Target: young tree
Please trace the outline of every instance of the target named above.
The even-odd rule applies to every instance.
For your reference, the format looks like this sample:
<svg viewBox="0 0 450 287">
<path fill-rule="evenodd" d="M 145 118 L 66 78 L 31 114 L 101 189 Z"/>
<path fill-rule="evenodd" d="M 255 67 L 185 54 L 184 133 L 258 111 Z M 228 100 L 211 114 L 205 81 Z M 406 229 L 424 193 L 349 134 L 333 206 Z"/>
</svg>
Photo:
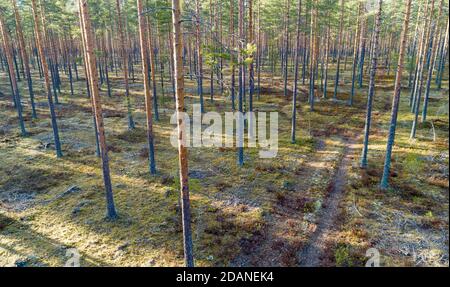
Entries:
<svg viewBox="0 0 450 287">
<path fill-rule="evenodd" d="M 389 129 L 383 173 L 380 186 L 385 191 L 388 187 L 388 180 L 390 176 L 390 172 L 392 149 L 394 144 L 398 113 L 400 101 L 401 89 L 402 87 L 401 82 L 404 65 L 405 52 L 407 43 L 408 33 L 408 29 L 411 11 L 411 4 L 412 0 L 405 0 L 406 5 L 401 38 L 401 42 L 398 61 L 397 72 L 395 80 L 395 86 L 393 96 L 391 119 Z"/>
<path fill-rule="evenodd" d="M 181 204 L 183 228 L 183 235 L 184 251 L 185 265 L 188 267 L 194 267 L 193 248 L 191 229 L 191 219 L 188 175 L 188 156 L 187 149 L 184 142 L 186 133 L 186 129 L 184 115 L 184 77 L 182 53 L 183 49 L 183 43 L 181 27 L 181 13 L 179 0 L 172 0 L 172 18 L 174 54 L 174 64 L 176 95 L 176 109 L 177 115 L 178 137 L 179 164 L 180 174 Z"/>
</svg>

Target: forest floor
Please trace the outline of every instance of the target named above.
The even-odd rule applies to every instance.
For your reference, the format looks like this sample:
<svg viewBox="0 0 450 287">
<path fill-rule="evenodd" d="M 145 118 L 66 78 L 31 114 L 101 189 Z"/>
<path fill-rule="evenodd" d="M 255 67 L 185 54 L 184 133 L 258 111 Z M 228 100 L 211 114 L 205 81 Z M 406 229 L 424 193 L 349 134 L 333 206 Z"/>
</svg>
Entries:
<svg viewBox="0 0 450 287">
<path fill-rule="evenodd" d="M 416 141 L 408 139 L 413 117 L 408 108 L 408 90 L 403 93 L 392 166 L 391 187 L 386 193 L 378 190 L 383 164 L 394 77 L 381 70 L 378 76 L 369 151 L 369 166 L 365 171 L 358 168 L 362 144 L 367 88 L 358 89 L 354 107 L 346 105 L 350 83 L 343 81 L 339 89 L 338 100 L 332 100 L 332 85 L 327 99 L 319 99 L 312 113 L 306 102 L 307 87 L 302 85 L 297 143 L 290 144 L 291 97 L 283 97 L 281 78 L 262 78 L 261 98 L 254 103 L 256 111 L 279 111 L 279 150 L 276 159 L 259 159 L 258 149 L 245 148 L 245 166 L 237 167 L 236 150 L 231 148 L 189 148 L 189 155 L 194 251 L 197 266 L 365 266 L 367 249 L 376 248 L 380 253 L 382 266 L 448 266 L 449 154 L 448 81 L 442 91 L 432 90 L 428 122 L 420 125 Z M 100 161 L 95 155 L 95 143 L 90 102 L 85 93 L 85 81 L 75 82 L 75 96 L 71 97 L 65 77 L 57 111 L 64 156 L 57 160 L 53 149 L 51 129 L 42 81 L 35 79 L 39 119 L 31 119 L 25 83 L 21 81 L 26 125 L 30 135 L 24 138 L 19 135 L 16 112 L 13 107 L 6 74 L 0 74 L 0 266 L 63 266 L 70 257 L 69 251 L 75 248 L 81 254 L 81 266 L 179 266 L 183 264 L 183 253 L 180 210 L 178 203 L 178 153 L 170 143 L 170 133 L 176 127 L 168 123 L 174 107 L 171 91 L 159 92 L 160 108 L 160 121 L 154 123 L 157 176 L 149 175 L 142 84 L 139 79 L 130 86 L 136 130 L 128 131 L 122 79 L 111 74 L 113 97 L 107 98 L 103 85 L 105 128 L 109 148 L 113 188 L 119 219 L 112 222 L 105 219 L 105 203 Z M 230 112 L 230 98 L 218 96 L 212 104 L 206 88 L 206 111 Z M 192 103 L 198 103 L 193 81 L 187 77 L 187 107 L 190 114 Z"/>
</svg>

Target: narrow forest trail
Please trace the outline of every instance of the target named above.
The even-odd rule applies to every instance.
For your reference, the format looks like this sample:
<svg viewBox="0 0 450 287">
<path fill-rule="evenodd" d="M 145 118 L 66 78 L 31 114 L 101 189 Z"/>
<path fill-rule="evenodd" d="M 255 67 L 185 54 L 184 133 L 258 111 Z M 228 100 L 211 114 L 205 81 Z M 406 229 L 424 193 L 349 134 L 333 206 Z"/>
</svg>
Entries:
<svg viewBox="0 0 450 287">
<path fill-rule="evenodd" d="M 309 238 L 308 242 L 298 254 L 298 262 L 300 267 L 315 267 L 324 266 L 328 256 L 333 245 L 333 239 L 340 228 L 339 217 L 341 213 L 341 204 L 345 197 L 345 193 L 349 184 L 349 173 L 353 165 L 359 164 L 358 160 L 360 155 L 362 139 L 359 136 L 364 134 L 364 130 L 355 130 L 352 132 L 340 132 L 340 137 L 344 147 L 332 181 L 330 185 L 329 192 L 324 200 L 322 208 L 318 213 L 319 221 L 314 232 Z M 372 116 L 373 123 L 371 129 L 371 133 L 377 133 L 379 128 L 376 124 L 378 118 L 381 114 L 388 113 L 390 109 L 391 97 L 387 94 L 380 93 L 383 98 L 379 101 L 382 103 L 379 110 L 373 111 Z M 362 105 L 358 111 L 361 117 L 364 117 L 365 109 L 365 103 L 360 103 Z"/>
<path fill-rule="evenodd" d="M 299 265 L 305 267 L 313 267 L 322 266 L 321 261 L 326 251 L 330 235 L 336 228 L 335 222 L 339 214 L 339 206 L 345 192 L 347 183 L 347 170 L 352 164 L 355 158 L 355 149 L 354 145 L 355 139 L 350 139 L 344 138 L 344 148 L 341 161 L 339 163 L 336 174 L 331 186 L 330 193 L 325 200 L 322 209 L 319 213 L 320 220 L 315 231 L 311 237 L 308 243 L 300 253 L 299 256 Z"/>
<path fill-rule="evenodd" d="M 336 233 L 340 231 L 340 224 L 339 219 L 342 212 L 342 201 L 344 200 L 348 182 L 348 172 L 357 161 L 359 157 L 362 128 L 349 125 L 349 119 L 357 114 L 363 118 L 365 113 L 365 103 L 358 100 L 353 107 L 346 106 L 344 101 L 330 102 L 331 106 L 325 105 L 318 105 L 315 114 L 326 115 L 327 119 L 316 123 L 314 127 L 310 128 L 309 132 L 315 139 L 315 149 L 311 156 L 306 156 L 301 168 L 302 172 L 296 174 L 296 190 L 292 192 L 283 192 L 282 198 L 272 205 L 273 209 L 267 218 L 265 228 L 261 233 L 241 242 L 242 253 L 232 261 L 231 266 L 328 266 L 334 243 L 333 239 Z M 311 115 L 304 114 L 306 122 Z"/>
<path fill-rule="evenodd" d="M 300 249 L 308 238 L 314 225 L 314 220 L 321 220 L 319 216 L 315 219 L 305 220 L 305 214 L 304 210 L 308 204 L 313 204 L 315 200 L 307 190 L 314 190 L 315 179 L 321 179 L 317 188 L 323 190 L 327 187 L 322 185 L 330 175 L 327 170 L 333 169 L 333 163 L 337 161 L 340 156 L 341 147 L 328 144 L 324 138 L 317 140 L 316 147 L 314 155 L 308 158 L 304 163 L 305 171 L 298 175 L 296 182 L 297 187 L 296 191 L 283 194 L 283 197 L 274 204 L 274 209 L 268 217 L 264 231 L 250 239 L 245 241 L 243 245 L 243 253 L 233 260 L 231 266 L 263 266 L 267 267 L 280 266 L 292 266 L 297 264 L 297 254 Z M 315 190 L 314 196 L 319 196 Z"/>
</svg>

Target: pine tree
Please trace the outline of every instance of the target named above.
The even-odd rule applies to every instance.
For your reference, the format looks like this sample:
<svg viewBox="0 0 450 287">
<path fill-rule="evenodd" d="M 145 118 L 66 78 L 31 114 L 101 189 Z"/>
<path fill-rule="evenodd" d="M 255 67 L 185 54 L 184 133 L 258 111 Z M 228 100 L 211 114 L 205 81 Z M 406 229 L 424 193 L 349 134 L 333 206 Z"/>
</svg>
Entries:
<svg viewBox="0 0 450 287">
<path fill-rule="evenodd" d="M 94 36 L 93 36 L 87 0 L 79 0 L 81 30 L 85 43 L 87 64 L 86 65 L 89 71 L 89 77 L 90 89 L 92 97 L 92 102 L 94 106 L 96 123 L 98 131 L 98 135 L 102 164 L 102 168 L 105 191 L 107 208 L 107 215 L 108 219 L 113 220 L 117 218 L 117 213 L 115 207 L 111 181 L 108 151 L 106 141 L 102 110 L 102 104 L 99 92 L 98 73 L 96 64 L 97 62 L 96 56 L 94 52 L 95 51 Z"/>
<path fill-rule="evenodd" d="M 366 168 L 368 163 L 367 164 L 367 159 L 369 139 L 370 131 L 372 116 L 372 112 L 373 100 L 375 92 L 375 84 L 379 53 L 379 38 L 381 26 L 382 6 L 382 0 L 378 0 L 378 10 L 376 16 L 375 29 L 374 33 L 372 50 L 371 57 L 371 67 L 369 87 L 367 103 L 366 119 L 364 133 L 364 138 L 362 154 L 361 162 L 360 164 L 361 168 Z"/>
<path fill-rule="evenodd" d="M 36 109 L 35 105 L 32 78 L 29 63 L 29 59 L 24 38 L 22 27 L 22 22 L 17 7 L 16 0 L 12 0 L 13 3 L 16 27 L 18 38 L 19 47 L 24 68 L 28 86 L 30 101 L 32 112 L 32 118 L 36 119 L 37 117 Z"/>
<path fill-rule="evenodd" d="M 301 24 L 301 15 L 302 1 L 298 0 L 297 21 L 297 36 L 296 41 L 295 60 L 294 81 L 292 107 L 292 112 L 291 135 L 291 143 L 296 143 L 296 132 L 297 112 L 297 107 L 298 85 L 298 79 L 300 54 L 301 36 L 301 32 L 300 28 Z"/>
<path fill-rule="evenodd" d="M 414 115 L 414 118 L 411 130 L 410 137 L 412 139 L 416 138 L 416 133 L 418 125 L 419 114 L 421 98 L 423 90 L 424 70 L 427 62 L 427 58 L 428 52 L 430 45 L 429 39 L 431 34 L 431 21 L 433 16 L 435 0 L 431 0 L 430 7 L 428 11 L 428 18 L 425 24 L 422 35 L 422 47 L 419 59 L 419 64 L 417 68 L 417 75 L 415 84 L 412 90 L 412 111 Z"/>
<path fill-rule="evenodd" d="M 355 93 L 356 70 L 359 57 L 359 48 L 361 28 L 361 19 L 363 16 L 361 15 L 363 10 L 363 2 L 359 2 L 358 13 L 358 17 L 356 26 L 356 30 L 354 42 L 353 58 L 352 71 L 352 77 L 351 92 L 349 101 L 349 105 L 352 106 L 353 104 L 354 97 Z"/>
<path fill-rule="evenodd" d="M 408 35 L 408 30 L 411 11 L 411 4 L 412 0 L 405 0 L 406 6 L 401 38 L 401 43 L 399 52 L 399 56 L 393 96 L 391 119 L 389 129 L 383 173 L 380 186 L 385 191 L 388 187 L 388 180 L 390 176 L 390 172 L 392 151 L 394 143 L 397 124 L 398 113 L 399 109 L 401 92 L 402 86 L 401 82 L 404 66 L 404 61 Z"/>
<path fill-rule="evenodd" d="M 343 35 L 344 15 L 344 0 L 341 0 L 340 4 L 341 6 L 339 30 L 338 42 L 337 51 L 337 60 L 336 71 L 335 82 L 333 99 L 337 99 L 338 88 L 339 84 L 340 74 L 340 69 L 342 50 Z"/>
<path fill-rule="evenodd" d="M 132 113 L 131 101 L 130 97 L 129 88 L 129 57 L 126 46 L 127 41 L 126 40 L 124 33 L 122 14 L 121 13 L 120 0 L 116 0 L 117 19 L 120 41 L 120 54 L 122 58 L 123 64 L 122 68 L 124 73 L 125 93 L 127 110 L 128 120 L 128 129 L 135 129 L 135 124 Z"/>
<path fill-rule="evenodd" d="M 439 30 L 439 21 L 441 17 L 442 13 L 443 5 L 443 0 L 440 0 L 438 16 L 433 22 L 431 28 L 433 32 L 430 34 L 434 35 L 431 43 L 432 47 L 429 56 L 428 73 L 425 91 L 424 103 L 422 113 L 422 123 L 426 122 L 428 106 L 429 97 L 433 72 L 435 64 L 435 55 L 437 50 L 438 42 L 438 37 L 440 33 Z"/>
<path fill-rule="evenodd" d="M 284 63 L 283 62 L 284 86 L 284 96 L 287 97 L 288 95 L 288 89 L 287 91 L 288 83 L 288 70 L 289 42 L 289 31 L 290 13 L 289 15 L 290 9 L 290 0 L 286 0 L 285 9 L 285 19 L 284 46 L 284 53 L 283 57 Z"/>
<path fill-rule="evenodd" d="M 239 79 L 239 92 L 238 105 L 239 117 L 237 125 L 237 133 L 238 137 L 237 141 L 238 147 L 238 162 L 239 166 L 243 166 L 244 162 L 243 147 L 243 119 L 240 119 L 244 112 L 243 107 L 243 103 L 245 91 L 244 56 L 243 54 L 245 38 L 244 31 L 244 0 L 238 0 L 239 5 L 238 18 L 238 35 L 239 39 L 238 41 L 239 45 L 238 49 Z"/>
<path fill-rule="evenodd" d="M 195 4 L 196 6 L 195 24 L 196 30 L 196 40 L 197 62 L 197 89 L 199 97 L 200 102 L 201 112 L 204 113 L 205 111 L 204 107 L 203 92 L 203 61 L 201 35 L 201 30 L 200 25 L 201 21 L 200 2 L 200 0 L 196 0 Z"/>
<path fill-rule="evenodd" d="M 3 41 L 3 47 L 8 66 L 11 83 L 12 90 L 13 94 L 12 95 L 13 99 L 18 115 L 19 121 L 19 125 L 21 132 L 22 137 L 27 135 L 27 134 L 22 113 L 22 109 L 23 109 L 18 85 L 14 70 L 13 63 L 13 59 L 12 50 L 7 29 L 7 28 L 3 19 L 3 13 L 4 12 L 0 11 L 0 33 L 2 37 Z"/>
<path fill-rule="evenodd" d="M 45 46 L 46 40 L 45 31 L 43 34 L 40 26 L 43 20 L 41 16 L 41 21 L 39 21 L 38 15 L 39 11 L 37 9 L 36 0 L 31 0 L 33 13 L 34 23 L 34 27 L 36 39 L 36 44 L 38 48 L 39 56 L 44 76 L 47 95 L 48 104 L 50 112 L 52 128 L 53 130 L 55 149 L 57 157 L 62 157 L 62 153 L 60 140 L 59 135 L 59 131 L 57 123 L 56 113 L 54 105 L 49 73 L 49 67 L 47 63 L 46 55 L 44 51 L 46 51 Z"/>
<path fill-rule="evenodd" d="M 141 55 L 143 80 L 144 84 L 145 106 L 147 121 L 147 137 L 149 148 L 149 168 L 152 175 L 156 174 L 156 169 L 154 149 L 153 123 L 152 108 L 152 99 L 150 86 L 149 65 L 149 58 L 147 34 L 147 24 L 145 15 L 143 13 L 143 7 L 142 0 L 137 0 L 137 10 L 139 26 L 139 35 Z"/>
<path fill-rule="evenodd" d="M 183 47 L 183 38 L 181 30 L 181 16 L 179 0 L 172 0 L 172 12 L 173 42 L 175 54 L 174 57 L 176 96 L 176 105 L 178 132 L 178 145 L 179 159 L 180 177 L 181 203 L 183 230 L 184 255 L 186 267 L 194 267 L 193 248 L 191 229 L 191 219 L 188 175 L 188 155 L 186 146 L 183 142 L 186 132 L 186 127 L 184 121 L 184 76 L 182 55 Z"/>
</svg>

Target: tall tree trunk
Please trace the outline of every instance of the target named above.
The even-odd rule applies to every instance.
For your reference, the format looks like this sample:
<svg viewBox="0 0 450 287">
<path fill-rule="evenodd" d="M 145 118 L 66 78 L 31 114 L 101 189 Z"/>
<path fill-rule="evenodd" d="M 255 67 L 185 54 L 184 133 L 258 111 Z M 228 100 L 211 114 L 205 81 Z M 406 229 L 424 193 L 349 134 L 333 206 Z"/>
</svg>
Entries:
<svg viewBox="0 0 450 287">
<path fill-rule="evenodd" d="M 73 77 L 72 68 L 72 64 L 71 66 L 72 60 L 72 53 L 73 55 L 72 48 L 72 43 L 69 44 L 66 37 L 66 32 L 64 35 L 64 42 L 68 45 L 70 45 L 71 46 L 66 48 L 68 49 L 65 49 L 66 61 L 65 61 L 68 71 L 69 81 L 71 96 L 72 97 L 74 96 Z"/>
<path fill-rule="evenodd" d="M 401 82 L 404 65 L 405 51 L 407 42 L 408 34 L 408 29 L 411 11 L 411 4 L 412 0 L 406 0 L 405 18 L 404 18 L 401 38 L 401 42 L 396 76 L 391 115 L 391 119 L 389 129 L 383 173 L 380 186 L 381 189 L 386 190 L 388 187 L 388 180 L 390 176 L 391 156 L 394 143 L 400 99 L 401 91 Z"/>
<path fill-rule="evenodd" d="M 284 63 L 284 67 L 283 65 L 284 71 L 284 96 L 286 97 L 288 96 L 288 92 L 287 88 L 288 84 L 288 67 L 289 37 L 289 23 L 290 17 L 289 13 L 290 7 L 290 0 L 286 0 L 285 21 L 285 33 L 284 38 L 285 36 L 284 42 L 285 40 L 284 47 L 284 59 L 283 57 Z"/>
<path fill-rule="evenodd" d="M 156 173 L 154 150 L 153 124 L 152 107 L 152 98 L 150 86 L 149 65 L 149 55 L 147 47 L 148 43 L 146 31 L 147 31 L 147 27 L 146 18 L 143 12 L 143 7 L 142 0 L 137 0 L 137 8 L 139 27 L 139 34 L 141 55 L 143 79 L 144 85 L 145 105 L 147 121 L 146 120 L 147 128 L 147 136 L 149 148 L 149 165 L 151 175 L 157 174 Z"/>
<path fill-rule="evenodd" d="M 309 96 L 310 110 L 312 111 L 314 110 L 315 96 L 315 86 L 317 66 L 319 54 L 318 39 L 317 33 L 318 34 L 317 28 L 318 4 L 317 0 L 313 0 L 311 8 L 311 25 L 310 30 L 311 28 L 310 39 L 310 51 L 311 56 L 310 67 L 310 77 Z"/>
<path fill-rule="evenodd" d="M 91 88 L 89 87 L 90 79 L 89 70 L 87 67 L 88 58 L 87 57 L 86 46 L 86 42 L 84 39 L 84 33 L 81 33 L 81 38 L 83 50 L 83 58 L 84 68 L 86 79 L 86 92 L 91 103 L 92 114 L 92 118 L 94 127 L 95 139 L 95 153 L 97 157 L 101 157 L 100 150 L 100 144 L 98 141 L 98 135 L 97 122 L 95 119 L 95 112 L 94 103 L 92 100 Z M 81 26 L 82 25 L 80 21 L 80 28 Z"/>
<path fill-rule="evenodd" d="M 19 47 L 24 68 L 28 86 L 30 101 L 31 106 L 32 110 L 32 118 L 37 119 L 36 106 L 35 108 L 34 94 L 31 74 L 30 70 L 28 54 L 26 50 L 26 47 L 22 29 L 21 19 L 17 7 L 16 0 L 12 0 L 13 2 L 15 19 L 16 23 L 16 28 L 18 36 Z"/>
<path fill-rule="evenodd" d="M 201 15 L 200 4 L 201 6 L 200 0 L 196 0 L 196 13 L 195 17 L 196 37 L 197 62 L 197 89 L 199 97 L 201 110 L 201 114 L 205 112 L 204 106 L 203 93 L 203 59 L 201 43 L 201 32 L 200 27 Z"/>
<path fill-rule="evenodd" d="M 235 105 L 235 62 L 234 53 L 235 52 L 231 51 L 231 57 L 230 61 L 231 69 L 231 81 L 230 86 L 231 84 L 231 103 L 232 109 L 234 112 L 236 108 Z M 232 50 L 235 48 L 234 21 L 235 17 L 234 16 L 234 4 L 235 0 L 230 0 L 230 29 L 229 27 L 230 33 L 230 45 Z"/>
<path fill-rule="evenodd" d="M 337 56 L 337 61 L 336 72 L 335 83 L 333 99 L 337 99 L 337 95 L 339 83 L 340 75 L 340 70 L 341 56 L 343 48 L 342 49 L 343 36 L 344 14 L 344 0 L 341 0 L 341 8 L 339 30 L 338 42 L 337 51 L 338 55 Z"/>
<path fill-rule="evenodd" d="M 352 77 L 351 92 L 349 101 L 349 105 L 352 106 L 353 104 L 354 96 L 355 92 L 355 88 L 356 70 L 359 57 L 359 44 L 361 29 L 361 18 L 365 17 L 361 15 L 363 10 L 363 2 L 359 3 L 358 13 L 358 17 L 356 26 L 356 30 L 354 42 L 353 58 L 352 71 Z"/>
<path fill-rule="evenodd" d="M 213 0 L 209 0 L 209 11 L 210 15 L 209 19 L 210 31 L 210 48 L 212 53 L 214 53 L 215 49 L 214 36 L 215 27 L 214 26 L 214 17 L 213 19 L 214 11 Z M 214 58 L 210 65 L 210 100 L 213 104 L 214 96 Z"/>
<path fill-rule="evenodd" d="M 19 125 L 21 132 L 22 137 L 27 135 L 27 134 L 22 113 L 22 105 L 18 86 L 16 77 L 14 71 L 12 51 L 11 47 L 8 33 L 7 28 L 3 19 L 3 14 L 4 13 L 0 12 L 0 33 L 3 39 L 3 47 L 5 55 L 7 61 L 7 65 L 9 69 L 9 73 L 10 77 L 12 90 L 13 94 L 13 98 L 18 114 L 19 121 Z"/>
<path fill-rule="evenodd" d="M 54 138 L 56 157 L 62 157 L 62 153 L 58 127 L 55 109 L 53 101 L 52 88 L 51 88 L 49 72 L 49 67 L 47 63 L 45 51 L 45 36 L 42 36 L 42 32 L 40 27 L 41 23 L 38 18 L 38 12 L 36 4 L 36 0 L 31 0 L 32 6 L 34 22 L 34 26 L 36 38 L 36 44 L 38 48 L 39 53 L 39 57 L 41 61 L 41 64 L 44 76 L 48 102 L 49 107 Z"/>
<path fill-rule="evenodd" d="M 253 57 L 254 57 L 253 53 L 249 55 L 252 60 L 249 65 L 249 112 L 253 112 L 253 106 L 254 84 L 254 70 Z M 254 40 L 253 19 L 253 4 L 252 0 L 248 0 L 249 18 L 248 37 L 248 41 L 250 44 L 254 44 Z"/>
<path fill-rule="evenodd" d="M 258 6 L 257 15 L 258 19 L 257 26 L 257 63 L 256 67 L 257 71 L 257 96 L 258 100 L 260 99 L 261 85 L 261 71 L 262 65 L 261 60 L 262 56 L 262 52 L 261 33 L 262 35 L 261 26 L 261 0 L 258 0 Z"/>
<path fill-rule="evenodd" d="M 297 113 L 297 109 L 298 83 L 298 78 L 300 53 L 301 37 L 301 28 L 300 30 L 301 22 L 301 15 L 302 1 L 298 0 L 297 23 L 297 32 L 295 56 L 294 79 L 293 95 L 292 106 L 293 104 L 292 111 L 291 134 L 291 143 L 295 144 L 296 140 L 296 131 Z"/>
<path fill-rule="evenodd" d="M 367 17 L 364 17 L 361 24 L 360 45 L 358 69 L 358 87 L 361 89 L 363 85 L 363 80 L 364 72 L 363 74 L 364 66 L 366 49 L 367 35 L 366 36 L 367 30 L 367 21 L 368 23 Z M 364 12 L 366 12 L 365 9 Z"/>
<path fill-rule="evenodd" d="M 125 91 L 126 103 L 127 107 L 128 123 L 128 129 L 135 129 L 135 123 L 133 119 L 129 89 L 129 54 L 126 47 L 127 43 L 126 38 L 124 34 L 123 22 L 120 5 L 120 0 L 116 0 L 117 18 L 118 27 L 120 40 L 120 54 L 122 58 L 123 63 L 123 67 L 122 67 L 124 75 Z"/>
<path fill-rule="evenodd" d="M 431 45 L 432 45 L 432 49 L 429 56 L 431 61 L 428 68 L 428 74 L 426 86 L 425 91 L 424 104 L 422 112 L 422 123 L 426 122 L 427 113 L 429 96 L 431 83 L 432 79 L 435 62 L 435 55 L 437 50 L 438 42 L 438 38 L 440 33 L 439 29 L 440 29 L 439 23 L 440 25 L 440 20 L 442 13 L 443 4 L 443 0 L 440 0 L 438 16 L 437 17 L 433 22 L 431 30 L 432 29 L 434 32 L 434 36 Z"/>
<path fill-rule="evenodd" d="M 110 99 L 112 95 L 112 94 L 109 76 L 108 62 L 109 52 L 106 45 L 107 39 L 104 38 L 105 36 L 106 38 L 108 37 L 108 33 L 107 30 L 104 36 L 104 37 L 102 37 L 101 42 L 103 52 L 103 56 L 102 59 L 104 64 L 103 65 L 104 69 L 105 79 L 107 87 L 107 94 Z"/>
<path fill-rule="evenodd" d="M 95 134 L 96 148 L 96 156 L 99 157 L 101 156 L 97 124 L 95 114 L 95 109 L 91 92 L 90 85 L 90 78 L 89 70 L 87 65 L 88 61 L 87 55 L 86 42 L 84 37 L 84 33 L 81 33 L 81 37 L 82 43 L 84 68 L 85 72 L 86 80 L 85 79 L 86 84 L 86 88 L 87 94 L 90 100 L 92 112 L 93 125 Z M 81 28 L 83 24 L 81 21 L 81 17 L 80 20 L 80 26 Z"/>
<path fill-rule="evenodd" d="M 375 91 L 375 80 L 377 68 L 379 52 L 379 37 L 381 24 L 382 8 L 382 0 L 378 0 L 378 10 L 376 15 L 376 19 L 374 35 L 373 40 L 371 62 L 371 69 L 369 87 L 367 103 L 366 122 L 365 121 L 364 138 L 362 154 L 361 163 L 360 165 L 362 169 L 367 167 L 367 159 L 369 139 L 370 130 L 371 122 L 371 118 L 373 99 Z"/>
<path fill-rule="evenodd" d="M 330 23 L 328 20 L 326 31 L 325 53 L 325 57 L 324 62 L 325 60 L 324 75 L 324 79 L 323 94 L 323 98 L 327 98 L 328 78 L 329 59 L 330 47 Z"/>
<path fill-rule="evenodd" d="M 112 189 L 108 153 L 105 135 L 105 131 L 102 112 L 102 105 L 100 97 L 98 82 L 98 74 L 96 64 L 94 37 L 92 31 L 91 22 L 89 14 L 89 10 L 87 4 L 87 0 L 79 0 L 80 17 L 80 21 L 82 24 L 81 30 L 84 36 L 86 50 L 87 66 L 89 71 L 90 81 L 90 89 L 92 97 L 92 101 L 94 105 L 96 122 L 98 131 L 98 135 L 102 162 L 102 167 L 107 207 L 107 217 L 112 220 L 117 218 Z"/>
<path fill-rule="evenodd" d="M 418 120 L 420 105 L 421 98 L 423 87 L 423 78 L 424 70 L 427 60 L 427 56 L 430 45 L 430 36 L 432 31 L 431 26 L 431 22 L 433 17 L 435 0 L 431 0 L 431 6 L 429 10 L 429 15 L 423 33 L 424 38 L 423 39 L 423 48 L 420 63 L 419 63 L 417 80 L 414 88 L 413 95 L 413 108 L 414 118 L 411 130 L 410 138 L 413 139 L 416 137 L 416 133 L 418 124 Z"/>
<path fill-rule="evenodd" d="M 182 214 L 183 230 L 184 255 L 186 267 L 194 267 L 193 248 L 191 229 L 191 218 L 189 192 L 188 175 L 188 158 L 187 149 L 183 142 L 185 141 L 186 129 L 184 115 L 184 77 L 182 55 L 182 38 L 180 8 L 179 0 L 172 0 L 172 19 L 173 33 L 174 57 L 176 96 L 176 108 L 177 114 L 178 136 L 179 165 L 180 173 L 181 203 Z"/>
<path fill-rule="evenodd" d="M 417 53 L 415 56 L 414 75 L 411 88 L 409 101 L 409 105 L 412 113 L 414 109 L 414 103 L 416 92 L 416 84 L 418 80 L 421 61 L 423 53 L 425 37 L 427 18 L 426 19 L 429 9 L 429 0 L 426 0 L 426 2 L 422 2 L 421 6 L 419 8 L 419 13 L 421 8 L 424 4 L 423 12 L 422 14 L 418 13 L 417 18 L 417 25 L 421 28 L 420 33 L 421 35 L 419 40 Z"/>
<path fill-rule="evenodd" d="M 409 52 L 411 57 L 409 67 L 409 69 L 408 88 L 411 88 L 413 79 L 413 76 L 415 76 L 415 65 L 417 49 L 418 35 L 419 31 L 420 17 L 422 10 L 423 6 L 423 2 L 420 2 L 417 14 L 415 30 L 414 35 L 412 39 L 412 47 L 411 47 Z"/>
<path fill-rule="evenodd" d="M 238 22 L 238 32 L 239 42 L 238 52 L 239 74 L 239 92 L 238 105 L 239 117 L 243 116 L 243 99 L 245 91 L 244 74 L 244 70 L 245 68 L 243 63 L 244 59 L 242 51 L 245 47 L 244 43 L 245 41 L 244 26 L 244 0 L 238 0 L 239 5 Z M 238 162 L 239 166 L 243 166 L 244 162 L 243 149 L 243 126 L 239 118 L 237 126 L 238 141 Z"/>
<path fill-rule="evenodd" d="M 438 69 L 436 80 L 437 84 L 437 88 L 440 90 L 442 87 L 442 80 L 445 69 L 445 65 L 448 57 L 448 51 L 449 31 L 449 20 L 447 20 L 447 25 L 444 42 L 442 47 L 441 52 Z"/>
<path fill-rule="evenodd" d="M 158 100 L 157 94 L 156 67 L 156 62 L 153 44 L 152 35 L 152 29 L 150 21 L 150 18 L 147 18 L 148 24 L 148 46 L 149 56 L 151 75 L 152 82 L 153 100 L 154 117 L 155 121 L 159 121 L 159 117 Z"/>
</svg>

